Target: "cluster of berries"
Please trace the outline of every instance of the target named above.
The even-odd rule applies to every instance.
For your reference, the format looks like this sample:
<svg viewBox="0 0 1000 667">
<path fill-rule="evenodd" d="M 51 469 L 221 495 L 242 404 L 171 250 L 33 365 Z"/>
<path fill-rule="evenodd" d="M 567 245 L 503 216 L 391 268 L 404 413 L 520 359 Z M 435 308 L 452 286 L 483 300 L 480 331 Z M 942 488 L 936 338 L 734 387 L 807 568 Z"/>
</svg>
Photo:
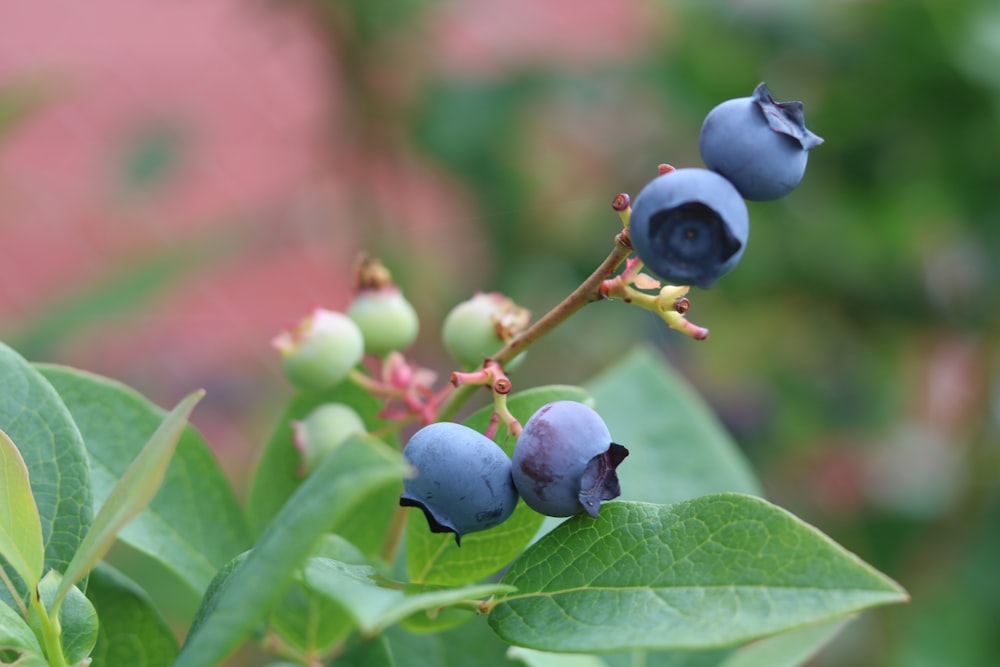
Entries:
<svg viewBox="0 0 1000 667">
<path fill-rule="evenodd" d="M 630 219 L 630 235 L 635 252 L 652 273 L 673 284 L 708 287 L 737 264 L 744 252 L 749 230 L 748 212 L 744 200 L 765 201 L 777 199 L 787 194 L 798 185 L 805 171 L 809 150 L 822 143 L 822 139 L 805 128 L 802 102 L 775 102 L 765 83 L 760 83 L 751 96 L 726 101 L 715 107 L 704 120 L 699 137 L 699 150 L 707 168 L 686 168 L 666 171 L 644 187 L 633 201 Z"/>
<path fill-rule="evenodd" d="M 528 419 L 516 442 L 512 459 L 493 441 L 477 431 L 458 423 L 440 422 L 423 427 L 412 436 L 404 450 L 404 457 L 416 473 L 405 480 L 400 505 L 420 508 L 424 513 L 432 532 L 453 532 L 458 544 L 464 534 L 492 528 L 507 519 L 513 512 L 520 496 L 531 509 L 548 516 L 565 517 L 585 512 L 596 518 L 602 501 L 618 498 L 621 489 L 615 468 L 628 454 L 626 447 L 613 442 L 605 422 L 594 410 L 582 403 L 571 401 L 557 401 L 543 406 Z"/>
<path fill-rule="evenodd" d="M 348 378 L 385 403 L 380 416 L 401 426 L 414 421 L 422 424 L 402 450 L 414 474 L 404 480 L 400 505 L 422 509 L 433 532 L 453 532 L 458 543 L 463 535 L 497 526 L 511 515 L 521 497 L 531 509 L 549 516 L 597 515 L 601 504 L 621 494 L 616 469 L 629 451 L 612 440 L 606 424 L 594 410 L 579 402 L 557 401 L 541 407 L 522 427 L 507 409 L 505 398 L 511 387 L 505 373 L 524 357 L 523 351 L 512 359 L 506 357 L 529 337 L 530 314 L 502 295 L 481 293 L 456 306 L 443 321 L 441 341 L 462 369 L 452 374 L 450 387 L 434 392 L 434 372 L 409 364 L 400 352 L 415 340 L 419 327 L 417 314 L 379 262 L 365 259 L 358 270 L 358 292 L 345 314 L 317 309 L 293 329 L 276 337 L 273 344 L 281 351 L 286 375 L 296 387 L 310 392 L 331 389 Z M 637 258 L 627 260 L 624 272 L 601 281 L 596 292 L 603 297 L 616 297 L 658 312 L 669 325 L 702 340 L 709 332 L 685 320 L 688 285 L 707 287 L 739 262 L 748 238 L 747 200 L 773 200 L 790 192 L 803 177 L 809 150 L 823 142 L 805 127 L 801 102 L 776 103 L 762 82 L 750 97 L 722 102 L 707 115 L 700 132 L 699 147 L 707 169 L 661 167 L 661 174 L 642 189 L 630 208 L 627 195 L 616 196 L 614 206 L 622 217 Z M 348 405 L 327 402 L 293 425 L 304 473 L 313 469 L 334 449 L 366 427 L 360 416 Z M 438 421 L 439 410 L 451 391 L 462 384 L 490 385 L 494 395 L 494 417 L 485 433 L 449 421 Z M 491 439 L 501 421 L 517 439 L 511 458 Z M 612 270 L 626 259 L 629 246 L 622 235 L 610 258 Z M 364 355 L 381 360 L 381 376 L 359 371 Z M 671 285 L 641 273 L 644 267 Z"/>
</svg>

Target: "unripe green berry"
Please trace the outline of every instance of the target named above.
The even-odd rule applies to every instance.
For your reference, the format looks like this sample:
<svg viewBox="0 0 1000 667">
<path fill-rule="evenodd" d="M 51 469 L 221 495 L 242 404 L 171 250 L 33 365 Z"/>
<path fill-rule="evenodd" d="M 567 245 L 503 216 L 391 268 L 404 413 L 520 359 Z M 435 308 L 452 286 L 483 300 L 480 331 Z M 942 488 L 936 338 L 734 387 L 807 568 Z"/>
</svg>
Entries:
<svg viewBox="0 0 1000 667">
<path fill-rule="evenodd" d="M 344 443 L 353 435 L 367 432 L 363 421 L 356 411 L 349 406 L 338 403 L 326 403 L 318 406 L 302 419 L 292 422 L 295 446 L 300 452 L 302 463 L 301 469 L 305 474 L 314 471 L 329 454 Z"/>
<path fill-rule="evenodd" d="M 414 342 L 419 332 L 419 320 L 416 311 L 398 288 L 394 287 L 376 289 L 364 289 L 359 292 L 347 310 L 347 314 L 358 326 L 363 334 L 366 353 L 381 356 L 393 351 L 403 350 Z"/>
<path fill-rule="evenodd" d="M 465 371 L 480 367 L 485 359 L 496 352 L 527 325 L 528 313 L 508 298 L 498 293 L 478 293 L 472 298 L 457 305 L 447 314 L 442 326 L 442 338 L 445 348 Z M 523 353 L 507 364 L 508 369 L 520 361 Z"/>
<path fill-rule="evenodd" d="M 321 390 L 334 387 L 345 379 L 351 370 L 361 361 L 364 351 L 364 339 L 361 331 L 354 321 L 342 313 L 317 308 L 293 329 L 278 335 L 271 343 L 281 352 L 284 371 L 290 382 L 301 390 Z"/>
</svg>

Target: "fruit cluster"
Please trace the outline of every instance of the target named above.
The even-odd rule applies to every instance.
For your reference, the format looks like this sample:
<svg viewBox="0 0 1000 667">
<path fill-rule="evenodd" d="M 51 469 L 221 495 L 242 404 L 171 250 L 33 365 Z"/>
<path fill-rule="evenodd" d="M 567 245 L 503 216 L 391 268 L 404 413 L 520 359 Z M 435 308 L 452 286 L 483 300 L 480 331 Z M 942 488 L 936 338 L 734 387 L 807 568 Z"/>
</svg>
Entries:
<svg viewBox="0 0 1000 667">
<path fill-rule="evenodd" d="M 699 136 L 699 150 L 707 168 L 667 169 L 640 191 L 631 207 L 630 236 L 636 253 L 652 273 L 673 284 L 708 287 L 737 264 L 744 252 L 749 232 L 748 212 L 744 200 L 767 201 L 782 197 L 792 191 L 803 178 L 809 150 L 822 143 L 822 139 L 805 128 L 802 102 L 775 102 L 765 84 L 761 82 L 751 96 L 726 101 L 713 108 L 704 120 Z"/>
<path fill-rule="evenodd" d="M 524 358 L 525 348 L 587 303 L 613 297 L 655 311 L 672 327 L 700 340 L 709 332 L 685 320 L 689 285 L 707 287 L 738 263 L 745 251 L 749 228 L 746 200 L 772 200 L 789 193 L 803 177 L 809 150 L 823 141 L 805 128 L 801 102 L 776 103 L 762 82 L 750 97 L 725 101 L 707 114 L 698 141 L 707 169 L 661 166 L 660 175 L 641 189 L 632 206 L 626 194 L 613 201 L 625 227 L 606 261 L 559 305 L 532 325 L 530 314 L 500 293 L 479 293 L 452 308 L 442 324 L 441 341 L 459 367 L 448 386 L 436 392 L 432 387 L 437 374 L 407 362 L 401 351 L 413 343 L 420 329 L 417 314 L 380 263 L 363 257 L 358 272 L 357 294 L 344 314 L 318 308 L 294 328 L 274 338 L 288 379 L 301 391 L 316 392 L 331 389 L 348 379 L 372 396 L 385 400 L 379 416 L 388 423 L 385 433 L 393 433 L 415 421 L 421 426 L 402 449 L 413 474 L 404 480 L 399 505 L 422 509 L 432 532 L 453 532 L 458 543 L 465 534 L 494 527 L 509 518 L 521 498 L 530 509 L 559 518 L 585 513 L 596 518 L 602 502 L 620 496 L 617 468 L 629 451 L 614 441 L 601 416 L 583 403 L 557 400 L 542 407 L 522 426 L 507 408 L 506 397 L 512 387 L 506 373 Z M 352 407 L 338 403 L 323 403 L 292 425 L 303 474 L 313 471 L 334 450 L 369 427 Z M 450 420 L 475 386 L 487 387 L 494 396 L 493 416 L 484 434 Z M 511 458 L 492 439 L 502 423 L 516 440 Z"/>
<path fill-rule="evenodd" d="M 565 517 L 585 512 L 596 518 L 602 502 L 620 496 L 620 488 L 616 468 L 628 454 L 627 448 L 614 442 L 602 418 L 590 407 L 574 401 L 556 401 L 542 407 L 529 418 L 515 444 L 512 461 L 494 441 L 470 427 L 450 422 L 437 422 L 424 427 L 412 436 L 403 451 L 405 460 L 412 466 L 414 474 L 405 480 L 399 505 L 419 508 L 423 511 L 432 532 L 453 532 L 458 544 L 464 534 L 493 528 L 514 512 L 519 495 L 531 509 L 548 516 Z"/>
</svg>

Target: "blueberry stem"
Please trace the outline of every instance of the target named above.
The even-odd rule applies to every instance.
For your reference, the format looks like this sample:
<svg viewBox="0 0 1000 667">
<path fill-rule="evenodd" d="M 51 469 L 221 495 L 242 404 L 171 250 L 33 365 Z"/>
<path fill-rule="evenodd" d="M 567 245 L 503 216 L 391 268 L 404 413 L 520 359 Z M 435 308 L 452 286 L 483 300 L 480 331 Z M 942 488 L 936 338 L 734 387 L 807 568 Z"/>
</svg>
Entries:
<svg viewBox="0 0 1000 667">
<path fill-rule="evenodd" d="M 587 279 L 558 304 L 493 355 L 489 359 L 501 367 L 588 304 L 602 300 L 604 296 L 601 290 L 602 283 L 613 275 L 615 271 L 626 259 L 632 251 L 632 246 L 626 229 L 615 237 L 615 244 L 611 252 Z M 440 421 L 452 419 L 473 394 L 478 385 L 465 383 L 458 387 L 441 406 L 437 416 Z"/>
<path fill-rule="evenodd" d="M 492 359 L 487 359 L 481 369 L 477 371 L 466 373 L 456 371 L 451 374 L 451 384 L 455 387 L 468 385 L 479 386 L 489 386 L 492 392 L 494 401 L 494 412 L 485 435 L 492 439 L 496 432 L 498 425 L 502 421 L 507 428 L 509 434 L 515 437 L 519 435 L 522 429 L 520 422 L 510 413 L 506 403 L 506 397 L 512 388 L 512 384 L 500 365 Z"/>
<path fill-rule="evenodd" d="M 399 551 L 406 525 L 408 514 L 407 508 L 398 504 L 394 509 L 385 539 L 382 545 L 381 555 L 385 562 L 391 564 L 395 562 Z"/>
</svg>

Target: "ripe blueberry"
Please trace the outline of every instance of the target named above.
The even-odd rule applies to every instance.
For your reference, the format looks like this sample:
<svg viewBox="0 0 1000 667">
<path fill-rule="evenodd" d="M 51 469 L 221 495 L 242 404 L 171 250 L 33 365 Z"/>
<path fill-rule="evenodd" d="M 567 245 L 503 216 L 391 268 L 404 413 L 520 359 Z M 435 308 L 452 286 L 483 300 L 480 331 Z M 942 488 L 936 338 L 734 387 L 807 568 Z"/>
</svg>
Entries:
<svg viewBox="0 0 1000 667">
<path fill-rule="evenodd" d="M 347 314 L 359 327 L 364 337 L 365 353 L 381 356 L 393 351 L 405 349 L 416 339 L 419 329 L 418 315 L 413 307 L 396 286 L 376 289 L 364 289 L 358 292 L 348 309 Z"/>
<path fill-rule="evenodd" d="M 616 468 L 629 453 L 624 446 L 612 442 L 608 428 L 598 413 L 584 404 L 572 401 L 557 401 L 543 406 L 528 419 L 515 445 L 511 472 L 517 490 L 528 506 L 540 513 L 558 517 L 575 515 L 584 511 L 596 518 L 602 501 L 614 499 L 621 494 Z"/>
<path fill-rule="evenodd" d="M 737 264 L 743 254 L 749 231 L 748 215 L 745 203 L 731 183 L 715 172 L 696 168 L 684 168 L 662 174 L 646 185 L 635 198 L 630 218 L 630 235 L 635 252 L 648 268 L 662 279 L 675 284 L 707 287 Z"/>
<path fill-rule="evenodd" d="M 511 476 L 511 462 L 505 452 L 486 436 L 466 426 L 449 422 L 439 422 L 423 427 L 412 436 L 403 450 L 404 459 L 415 469 L 415 475 L 404 480 L 404 493 L 400 496 L 399 505 L 421 508 L 432 532 L 454 532 L 457 544 L 465 534 L 491 528 L 506 520 L 515 509 L 518 498 Z"/>
<path fill-rule="evenodd" d="M 749 200 L 765 201 L 779 198 L 789 193 L 800 182 L 806 167 L 809 150 L 824 141 L 805 127 L 802 102 L 775 102 L 765 84 L 761 82 L 751 96 L 725 101 L 710 111 L 703 123 L 699 137 L 699 147 L 702 158 L 707 166 L 730 180 L 743 197 Z"/>
<path fill-rule="evenodd" d="M 364 349 L 364 338 L 358 326 L 348 317 L 341 313 L 317 308 L 293 328 L 275 337 L 271 344 L 281 352 L 283 366 L 286 376 L 293 385 L 304 390 L 322 390 L 335 386 L 345 379 L 352 368 L 362 360 Z"/>
</svg>

